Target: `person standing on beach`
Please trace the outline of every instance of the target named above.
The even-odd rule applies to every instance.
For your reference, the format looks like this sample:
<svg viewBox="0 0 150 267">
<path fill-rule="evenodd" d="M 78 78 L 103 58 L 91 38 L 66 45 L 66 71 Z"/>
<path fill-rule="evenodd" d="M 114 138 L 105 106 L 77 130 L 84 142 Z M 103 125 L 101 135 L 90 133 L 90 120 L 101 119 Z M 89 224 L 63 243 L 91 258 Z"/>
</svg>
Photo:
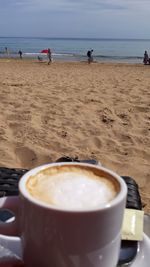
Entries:
<svg viewBox="0 0 150 267">
<path fill-rule="evenodd" d="M 5 47 L 5 52 L 8 56 L 9 54 L 9 52 L 7 47 Z"/>
<path fill-rule="evenodd" d="M 19 50 L 18 53 L 20 55 L 20 59 L 22 59 L 22 54 L 23 54 L 21 50 Z"/>
<path fill-rule="evenodd" d="M 48 49 L 47 55 L 48 59 L 48 66 L 52 61 L 52 56 L 51 49 L 49 47 Z"/>
<path fill-rule="evenodd" d="M 89 65 L 93 60 L 92 54 L 93 52 L 93 48 L 92 50 L 88 50 L 87 53 L 88 61 Z"/>
<path fill-rule="evenodd" d="M 143 62 L 145 66 L 148 62 L 149 64 L 149 57 L 147 51 L 145 51 L 144 54 Z"/>
<path fill-rule="evenodd" d="M 7 47 L 6 46 L 5 49 L 6 55 L 8 51 Z"/>
</svg>

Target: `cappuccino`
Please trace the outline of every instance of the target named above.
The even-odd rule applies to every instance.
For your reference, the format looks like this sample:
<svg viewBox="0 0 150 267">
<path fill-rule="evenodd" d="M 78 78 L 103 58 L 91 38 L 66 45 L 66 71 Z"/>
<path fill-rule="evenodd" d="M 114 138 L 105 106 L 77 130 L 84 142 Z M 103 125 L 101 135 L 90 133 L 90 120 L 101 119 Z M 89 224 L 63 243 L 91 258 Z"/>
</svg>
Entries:
<svg viewBox="0 0 150 267">
<path fill-rule="evenodd" d="M 116 196 L 119 191 L 117 181 L 111 177 L 105 177 L 104 173 L 98 172 L 94 173 L 94 169 L 86 167 L 71 165 L 64 166 L 49 167 L 45 169 L 40 171 L 34 175 L 29 177 L 26 183 L 26 188 L 29 194 L 34 198 L 39 201 L 54 207 L 65 210 L 83 210 L 94 209 L 106 205 Z"/>
</svg>

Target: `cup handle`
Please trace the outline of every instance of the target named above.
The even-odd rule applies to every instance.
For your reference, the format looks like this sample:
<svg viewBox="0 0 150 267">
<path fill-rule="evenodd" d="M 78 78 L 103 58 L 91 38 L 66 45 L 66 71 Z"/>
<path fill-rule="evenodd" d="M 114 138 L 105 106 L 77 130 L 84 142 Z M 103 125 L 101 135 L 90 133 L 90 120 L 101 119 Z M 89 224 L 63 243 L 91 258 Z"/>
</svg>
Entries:
<svg viewBox="0 0 150 267">
<path fill-rule="evenodd" d="M 17 225 L 18 212 L 20 203 L 19 197 L 17 196 L 11 196 L 7 197 L 4 197 L 0 198 L 0 210 L 6 209 L 7 210 L 13 212 L 15 216 L 15 220 L 11 222 L 0 222 L 0 234 L 10 236 L 19 236 L 19 233 Z"/>
</svg>

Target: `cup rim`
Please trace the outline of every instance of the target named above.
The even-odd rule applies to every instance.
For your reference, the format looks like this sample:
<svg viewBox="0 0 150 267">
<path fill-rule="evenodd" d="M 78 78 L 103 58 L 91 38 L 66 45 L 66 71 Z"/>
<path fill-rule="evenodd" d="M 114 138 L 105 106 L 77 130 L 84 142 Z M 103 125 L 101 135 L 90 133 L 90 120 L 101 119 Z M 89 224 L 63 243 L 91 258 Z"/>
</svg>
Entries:
<svg viewBox="0 0 150 267">
<path fill-rule="evenodd" d="M 32 169 L 25 173 L 21 178 L 18 185 L 19 189 L 19 193 L 26 199 L 30 202 L 38 206 L 52 210 L 58 211 L 61 212 L 78 213 L 93 212 L 105 210 L 111 208 L 115 206 L 119 203 L 126 197 L 127 193 L 127 186 L 123 179 L 117 174 L 113 171 L 99 165 L 93 165 L 88 163 L 72 162 L 56 162 L 54 163 L 50 163 L 39 166 Z M 101 170 L 105 172 L 110 175 L 118 181 L 120 185 L 120 190 L 118 194 L 108 203 L 99 207 L 84 209 L 72 209 L 74 210 L 69 209 L 65 209 L 48 204 L 36 199 L 30 195 L 25 186 L 26 183 L 28 179 L 31 175 L 35 175 L 38 172 L 47 168 L 57 166 L 62 166 L 65 165 L 75 165 L 96 168 Z"/>
</svg>

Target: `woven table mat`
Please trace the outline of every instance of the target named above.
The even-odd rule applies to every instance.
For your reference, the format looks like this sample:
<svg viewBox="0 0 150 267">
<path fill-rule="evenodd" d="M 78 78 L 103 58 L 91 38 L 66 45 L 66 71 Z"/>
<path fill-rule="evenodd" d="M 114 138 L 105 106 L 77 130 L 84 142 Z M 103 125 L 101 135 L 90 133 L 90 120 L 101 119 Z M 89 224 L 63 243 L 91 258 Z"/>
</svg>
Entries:
<svg viewBox="0 0 150 267">
<path fill-rule="evenodd" d="M 23 169 L 18 169 L 12 168 L 0 167 L 0 197 L 7 196 L 19 195 L 18 194 L 18 182 L 20 178 L 21 178 L 23 174 L 27 172 L 29 170 Z"/>
</svg>

